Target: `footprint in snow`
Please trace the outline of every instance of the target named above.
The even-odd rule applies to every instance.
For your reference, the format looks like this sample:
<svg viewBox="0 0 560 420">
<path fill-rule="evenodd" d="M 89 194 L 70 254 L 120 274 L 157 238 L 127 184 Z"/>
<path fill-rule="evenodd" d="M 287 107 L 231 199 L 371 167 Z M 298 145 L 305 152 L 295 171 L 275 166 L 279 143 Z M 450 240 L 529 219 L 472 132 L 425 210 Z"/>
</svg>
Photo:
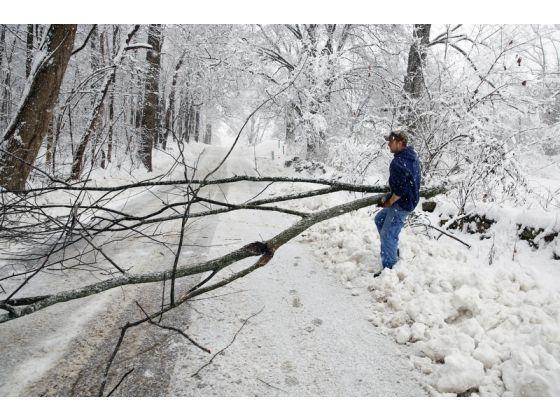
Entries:
<svg viewBox="0 0 560 420">
<path fill-rule="evenodd" d="M 291 386 L 299 385 L 299 380 L 295 377 L 291 376 L 287 376 L 286 375 L 285 380 L 286 385 Z"/>
<path fill-rule="evenodd" d="M 290 361 L 286 360 L 288 361 L 284 361 L 281 365 L 281 370 L 285 373 L 289 373 L 294 371 L 295 369 L 295 368 L 294 364 Z"/>
<path fill-rule="evenodd" d="M 312 322 L 315 326 L 319 326 L 322 325 L 323 321 L 321 319 L 317 318 L 316 318 L 312 320 Z"/>
</svg>

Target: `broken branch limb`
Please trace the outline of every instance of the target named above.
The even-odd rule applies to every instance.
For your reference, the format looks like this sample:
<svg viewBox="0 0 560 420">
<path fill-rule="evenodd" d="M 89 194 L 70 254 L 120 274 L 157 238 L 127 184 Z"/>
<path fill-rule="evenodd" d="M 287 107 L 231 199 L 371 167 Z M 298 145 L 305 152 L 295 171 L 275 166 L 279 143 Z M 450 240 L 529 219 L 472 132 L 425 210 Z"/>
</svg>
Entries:
<svg viewBox="0 0 560 420">
<path fill-rule="evenodd" d="M 229 266 L 234 263 L 250 257 L 261 256 L 257 263 L 247 269 L 240 272 L 236 278 L 225 283 L 223 281 L 207 287 L 198 289 L 187 295 L 187 299 L 220 287 L 264 265 L 270 260 L 277 249 L 312 226 L 318 223 L 358 209 L 378 204 L 385 194 L 378 194 L 373 196 L 366 197 L 310 214 L 272 238 L 267 241 L 251 243 L 220 257 L 202 263 L 177 268 L 177 278 L 219 270 Z M 60 292 L 52 295 L 33 304 L 21 307 L 12 307 L 4 302 L 0 302 L 9 313 L 0 315 L 0 323 L 4 322 L 30 314 L 55 304 L 94 295 L 113 288 L 126 285 L 159 282 L 171 277 L 171 270 L 135 275 L 126 275 L 96 283 L 76 289 Z M 428 198 L 440 193 L 440 189 L 422 190 L 421 195 Z"/>
<path fill-rule="evenodd" d="M 186 181 L 182 179 L 163 181 L 144 181 L 116 186 L 108 187 L 80 186 L 69 186 L 65 185 L 26 189 L 26 190 L 17 190 L 4 191 L 0 190 L 0 194 L 13 193 L 17 193 L 26 194 L 34 192 L 62 191 L 106 191 L 111 192 L 137 188 L 160 186 L 175 186 L 191 184 L 213 185 L 220 184 L 233 183 L 246 181 L 251 182 L 275 182 L 298 183 L 303 183 L 327 185 L 345 190 L 354 192 L 373 193 L 379 193 L 388 191 L 385 186 L 378 186 L 358 185 L 331 180 L 296 177 L 282 177 L 262 176 L 237 175 L 230 177 L 206 180 L 196 179 Z"/>
<path fill-rule="evenodd" d="M 447 236 L 459 242 L 464 245 L 468 248 L 470 249 L 471 247 L 471 245 L 448 233 L 443 230 L 436 227 L 432 225 L 423 223 L 419 223 L 418 225 L 430 228 L 435 230 L 441 233 L 442 234 Z"/>
</svg>

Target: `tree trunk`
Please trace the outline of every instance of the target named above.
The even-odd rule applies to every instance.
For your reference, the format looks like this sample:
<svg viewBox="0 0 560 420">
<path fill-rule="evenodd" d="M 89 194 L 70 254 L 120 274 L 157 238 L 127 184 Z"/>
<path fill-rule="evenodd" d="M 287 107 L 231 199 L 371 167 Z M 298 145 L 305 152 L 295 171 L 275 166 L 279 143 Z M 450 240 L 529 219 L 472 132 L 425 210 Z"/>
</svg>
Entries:
<svg viewBox="0 0 560 420">
<path fill-rule="evenodd" d="M 184 51 L 180 57 L 175 67 L 173 75 L 172 82 L 169 95 L 169 99 L 167 108 L 165 116 L 164 131 L 163 147 L 165 150 L 166 144 L 166 140 L 169 133 L 173 131 L 173 120 L 175 116 L 175 99 L 176 87 L 179 75 L 179 71 L 183 63 L 184 57 L 187 51 Z"/>
<path fill-rule="evenodd" d="M 408 97 L 406 102 L 418 100 L 423 94 L 425 86 L 423 71 L 425 63 L 429 41 L 431 24 L 415 24 L 413 31 L 413 42 L 410 47 L 408 59 L 407 72 L 404 81 L 404 90 Z M 407 126 L 408 130 L 414 133 L 418 124 L 417 117 L 409 105 L 406 110 L 402 123 Z"/>
<path fill-rule="evenodd" d="M 0 100 L 0 114 L 2 115 L 6 125 L 7 125 L 10 117 L 12 113 L 12 101 L 11 80 L 12 72 L 7 70 L 5 78 L 2 85 L 2 96 Z M 10 52 L 5 51 L 6 59 L 6 66 L 9 70 L 11 67 L 12 61 L 17 40 L 17 38 L 14 38 Z M 6 126 L 1 126 L 3 132 Z M 0 79 L 0 83 L 2 82 Z"/>
<path fill-rule="evenodd" d="M 46 151 L 45 160 L 47 168 L 51 167 L 53 161 L 54 137 L 54 115 L 52 115 L 48 127 L 46 137 Z"/>
<path fill-rule="evenodd" d="M 100 49 L 102 44 L 102 40 L 98 28 L 98 24 L 93 27 L 92 33 L 90 39 L 90 62 L 91 72 L 93 73 L 101 67 Z M 97 129 L 92 135 L 92 146 L 90 151 L 91 153 L 91 163 L 92 167 L 95 166 L 97 160 L 96 153 L 97 148 L 98 136 Z M 93 110 L 97 101 L 97 97 L 98 93 L 96 92 L 91 98 L 91 106 Z M 101 108 L 100 113 L 100 119 L 103 119 L 103 108 Z"/>
<path fill-rule="evenodd" d="M 113 76 L 109 93 L 108 110 L 109 125 L 108 134 L 107 159 L 108 162 L 111 162 L 112 157 L 113 143 L 113 137 L 114 115 L 114 92 L 115 74 Z M 117 50 L 117 42 L 119 30 L 119 26 L 115 24 L 113 28 L 112 47 L 112 56 L 115 57 Z"/>
<path fill-rule="evenodd" d="M 49 127 L 49 134 L 47 138 L 47 166 L 50 166 L 50 170 L 52 174 L 55 174 L 56 162 L 56 153 L 58 141 L 62 124 L 63 117 L 64 117 L 63 113 L 59 113 L 55 121 L 54 114 L 51 123 L 52 127 Z M 71 121 L 70 112 L 69 113 L 69 121 Z"/>
<path fill-rule="evenodd" d="M 88 144 L 95 132 L 101 116 L 101 109 L 106 96 L 115 79 L 115 73 L 123 58 L 126 48 L 139 28 L 139 25 L 134 25 L 132 29 L 128 34 L 124 42 L 119 51 L 113 60 L 112 69 L 111 71 L 107 73 L 102 83 L 101 92 L 93 109 L 86 129 L 83 134 L 80 142 L 73 159 L 72 169 L 70 179 L 76 180 L 80 178 L 83 167 L 83 158 Z"/>
<path fill-rule="evenodd" d="M 109 62 L 108 45 L 107 34 L 105 30 L 100 33 L 99 38 L 99 64 L 104 66 Z M 106 156 L 103 141 L 100 146 L 101 156 L 101 160 L 100 164 L 101 168 L 105 169 L 106 165 Z M 112 89 L 114 84 L 114 80 L 112 80 L 109 89 L 108 95 L 111 100 Z M 103 110 L 102 113 L 105 114 L 107 110 Z M 96 154 L 95 147 L 94 149 L 94 157 Z"/>
<path fill-rule="evenodd" d="M 411 97 L 416 98 L 420 97 L 424 88 L 424 82 L 423 69 L 425 62 L 429 40 L 431 24 L 414 24 L 413 35 L 414 41 L 410 47 L 408 59 L 407 72 L 404 83 L 404 89 Z"/>
<path fill-rule="evenodd" d="M 206 123 L 206 129 L 204 137 L 204 143 L 210 145 L 212 140 L 212 127 L 210 123 Z"/>
<path fill-rule="evenodd" d="M 195 142 L 199 142 L 199 135 L 200 115 L 200 109 L 201 108 L 197 107 L 195 112 L 194 123 L 195 124 L 194 129 L 194 140 Z"/>
<path fill-rule="evenodd" d="M 142 125 L 141 138 L 139 150 L 139 158 L 148 171 L 152 172 L 152 150 L 154 145 L 158 143 L 158 119 L 159 97 L 159 80 L 161 61 L 161 25 L 150 25 L 148 31 L 148 43 L 154 48 L 147 51 L 146 55 L 146 59 L 148 63 L 148 73 L 146 77 L 142 118 Z"/>
<path fill-rule="evenodd" d="M 185 138 L 187 143 L 189 143 L 190 139 L 190 137 L 194 123 L 194 104 L 192 101 L 189 107 L 188 105 L 188 111 L 187 115 L 185 119 L 186 124 L 185 125 Z"/>
<path fill-rule="evenodd" d="M 5 33 L 6 29 L 4 25 L 3 24 L 0 28 L 0 68 L 2 67 L 5 47 Z"/>
<path fill-rule="evenodd" d="M 41 53 L 50 59 L 38 63 L 36 72 L 30 76 L 27 94 L 23 99 L 19 109 L 7 129 L 2 140 L 4 150 L 0 158 L 0 185 L 9 190 L 21 190 L 25 188 L 25 184 L 38 153 L 42 141 L 47 131 L 49 123 L 52 118 L 52 109 L 57 99 L 65 71 L 72 51 L 77 25 L 50 25 L 43 40 Z"/>
<path fill-rule="evenodd" d="M 3 132 L 6 124 L 7 116 L 3 114 L 4 92 L 4 88 L 0 86 L 0 132 Z M 4 54 L 5 48 L 5 35 L 6 29 L 4 24 L 0 28 L 0 70 L 2 69 L 3 65 Z M 0 71 L 0 83 L 2 80 L 2 74 L 4 73 Z"/>
<path fill-rule="evenodd" d="M 285 140 L 287 145 L 293 145 L 295 141 L 295 131 L 296 127 L 295 120 L 295 113 L 293 104 L 289 103 L 287 106 L 285 116 Z"/>
<path fill-rule="evenodd" d="M 26 45 L 26 79 L 30 74 L 33 55 L 34 41 L 34 24 L 27 24 Z"/>
</svg>

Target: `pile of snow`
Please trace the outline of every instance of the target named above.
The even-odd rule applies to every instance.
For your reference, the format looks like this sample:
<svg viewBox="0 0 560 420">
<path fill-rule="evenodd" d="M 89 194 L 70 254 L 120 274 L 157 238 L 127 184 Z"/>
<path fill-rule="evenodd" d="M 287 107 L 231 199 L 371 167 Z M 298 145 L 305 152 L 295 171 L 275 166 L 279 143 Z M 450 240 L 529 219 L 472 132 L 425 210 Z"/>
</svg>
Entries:
<svg viewBox="0 0 560 420">
<path fill-rule="evenodd" d="M 373 304 L 371 322 L 393 336 L 397 342 L 411 346 L 416 352 L 410 359 L 416 368 L 427 375 L 427 381 L 434 394 L 497 396 L 560 396 L 560 292 L 546 285 L 560 282 L 558 275 L 559 262 L 540 255 L 525 243 L 515 243 L 515 227 L 507 230 L 504 224 L 495 224 L 492 240 L 479 241 L 477 236 L 457 235 L 473 245 L 470 250 L 454 240 L 444 237 L 436 241 L 425 228 L 408 227 L 403 230 L 400 243 L 401 261 L 391 270 L 385 270 L 377 279 L 371 274 L 380 269 L 379 254 L 379 237 L 373 221 L 374 208 L 332 219 L 314 227 L 302 235 L 300 240 L 311 243 L 317 256 L 350 287 L 365 286 L 371 293 Z M 312 211 L 341 202 L 341 197 L 333 199 L 322 197 L 308 200 L 303 206 Z M 492 249 L 498 250 L 490 263 L 488 256 Z M 512 262 L 512 248 L 516 253 Z"/>
</svg>

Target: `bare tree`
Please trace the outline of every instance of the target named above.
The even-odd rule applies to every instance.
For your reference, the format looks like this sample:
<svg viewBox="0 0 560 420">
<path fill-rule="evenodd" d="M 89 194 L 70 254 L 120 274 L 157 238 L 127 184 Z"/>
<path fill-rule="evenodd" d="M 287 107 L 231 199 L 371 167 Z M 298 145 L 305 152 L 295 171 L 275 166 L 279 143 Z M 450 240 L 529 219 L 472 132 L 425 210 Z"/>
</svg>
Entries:
<svg viewBox="0 0 560 420">
<path fill-rule="evenodd" d="M 168 133 L 173 130 L 173 122 L 175 119 L 176 110 L 175 112 L 175 101 L 176 89 L 179 76 L 179 72 L 183 64 L 186 51 L 185 49 L 181 55 L 178 61 L 175 66 L 172 78 L 172 81 L 169 94 L 169 98 L 165 116 L 164 129 L 165 127 L 162 144 L 163 149 L 165 150 Z"/>
<path fill-rule="evenodd" d="M 34 24 L 27 24 L 26 45 L 26 77 L 29 77 L 33 57 L 34 41 Z"/>
<path fill-rule="evenodd" d="M 427 53 L 427 49 L 429 45 L 430 30 L 431 26 L 430 24 L 415 24 L 413 30 L 413 42 L 410 47 L 408 58 L 407 70 L 404 83 L 404 89 L 411 97 L 416 98 L 420 97 L 424 88 L 424 80 L 423 69 L 425 62 Z"/>
<path fill-rule="evenodd" d="M 199 142 L 199 135 L 200 115 L 200 106 L 197 106 L 196 108 L 194 120 L 194 140 L 195 142 Z"/>
<path fill-rule="evenodd" d="M 78 179 L 82 174 L 84 154 L 89 143 L 93 137 L 97 127 L 101 120 L 103 103 L 107 94 L 115 79 L 115 72 L 123 60 L 126 50 L 133 48 L 130 44 L 134 35 L 139 30 L 139 25 L 134 25 L 128 34 L 123 44 L 114 58 L 111 67 L 111 71 L 106 74 L 101 87 L 101 91 L 92 110 L 87 127 L 83 134 L 78 147 L 74 156 L 72 166 L 71 179 Z"/>
<path fill-rule="evenodd" d="M 52 117 L 52 108 L 57 99 L 64 74 L 72 51 L 77 25 L 50 25 L 45 34 L 40 47 L 40 53 L 35 60 L 23 100 L 16 114 L 4 134 L 1 143 L 2 147 L 0 159 L 0 185 L 9 190 L 20 190 L 25 188 L 25 184 L 32 168 Z"/>
<path fill-rule="evenodd" d="M 109 91 L 108 112 L 109 125 L 108 132 L 107 159 L 110 163 L 112 159 L 113 149 L 113 141 L 114 119 L 114 106 L 115 101 L 114 86 L 114 82 L 115 75 L 113 75 L 113 80 Z M 112 41 L 112 56 L 115 56 L 117 51 L 117 41 L 119 33 L 119 28 L 118 24 L 113 26 Z"/>
<path fill-rule="evenodd" d="M 407 107 L 403 122 L 409 130 L 413 132 L 417 124 L 414 104 L 421 98 L 425 88 L 424 74 L 423 69 L 425 65 L 427 51 L 430 41 L 429 41 L 431 24 L 415 24 L 413 28 L 413 41 L 410 47 L 409 51 L 407 67 L 404 83 L 404 92 L 408 95 L 407 102 L 411 102 L 412 106 Z"/>
<path fill-rule="evenodd" d="M 158 143 L 159 133 L 158 115 L 159 103 L 159 79 L 161 63 L 161 25 L 149 25 L 148 32 L 148 44 L 153 47 L 146 54 L 146 60 L 148 64 L 148 70 L 145 83 L 145 87 L 142 118 L 142 130 L 139 154 L 141 161 L 148 171 L 152 171 L 152 148 Z"/>
</svg>

